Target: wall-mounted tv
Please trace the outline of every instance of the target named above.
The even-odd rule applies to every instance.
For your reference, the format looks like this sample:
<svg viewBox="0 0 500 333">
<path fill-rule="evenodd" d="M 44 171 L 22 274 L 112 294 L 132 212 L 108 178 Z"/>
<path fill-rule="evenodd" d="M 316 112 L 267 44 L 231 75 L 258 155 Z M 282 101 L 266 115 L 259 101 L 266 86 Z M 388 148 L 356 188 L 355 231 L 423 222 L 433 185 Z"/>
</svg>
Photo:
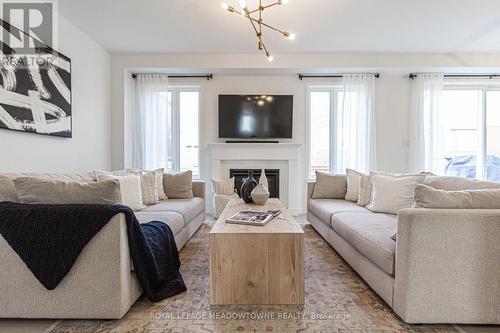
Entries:
<svg viewBox="0 0 500 333">
<path fill-rule="evenodd" d="M 293 112 L 293 95 L 219 95 L 218 108 L 219 106 L 219 138 L 255 139 L 288 138 L 292 138 Z"/>
</svg>

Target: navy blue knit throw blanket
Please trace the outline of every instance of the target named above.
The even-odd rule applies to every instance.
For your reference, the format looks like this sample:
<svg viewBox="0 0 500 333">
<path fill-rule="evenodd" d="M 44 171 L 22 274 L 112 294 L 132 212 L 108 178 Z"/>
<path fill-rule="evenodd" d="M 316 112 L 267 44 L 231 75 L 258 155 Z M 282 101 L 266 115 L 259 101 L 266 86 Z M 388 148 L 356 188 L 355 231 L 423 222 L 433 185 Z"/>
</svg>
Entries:
<svg viewBox="0 0 500 333">
<path fill-rule="evenodd" d="M 24 204 L 9 202 L 0 202 L 0 234 L 20 257 L 38 280 L 49 290 L 54 290 L 68 273 L 82 250 L 86 245 L 109 221 L 115 215 L 122 212 L 125 216 L 130 253 L 137 277 L 147 297 L 152 301 L 159 301 L 185 291 L 186 287 L 179 271 L 180 263 L 178 252 L 173 234 L 169 226 L 164 223 L 156 221 L 140 224 L 129 207 L 118 205 L 65 204 L 57 205 L 35 204 Z"/>
</svg>

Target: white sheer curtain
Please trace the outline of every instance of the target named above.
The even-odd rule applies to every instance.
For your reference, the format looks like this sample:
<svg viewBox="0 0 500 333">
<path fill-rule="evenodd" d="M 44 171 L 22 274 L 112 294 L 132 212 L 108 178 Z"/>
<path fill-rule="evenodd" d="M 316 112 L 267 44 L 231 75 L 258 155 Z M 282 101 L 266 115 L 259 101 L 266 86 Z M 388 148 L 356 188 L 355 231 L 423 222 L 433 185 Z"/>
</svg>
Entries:
<svg viewBox="0 0 500 333">
<path fill-rule="evenodd" d="M 442 132 L 442 123 L 440 120 L 440 108 L 442 101 L 444 76 L 441 74 L 419 74 L 412 81 L 411 93 L 410 122 L 409 127 L 410 131 L 409 162 L 409 171 L 430 171 L 440 173 L 443 142 Z"/>
<path fill-rule="evenodd" d="M 343 76 L 342 84 L 343 88 L 339 96 L 339 100 L 337 118 L 334 122 L 334 129 L 336 138 L 336 142 L 334 150 L 335 162 L 335 168 L 337 172 L 345 172 L 346 167 L 366 172 L 371 171 L 376 166 L 375 137 L 374 94 L 375 76 L 371 74 L 349 74 Z"/>
<path fill-rule="evenodd" d="M 136 107 L 133 116 L 133 161 L 134 167 L 146 169 L 165 168 L 166 171 L 171 171 L 172 165 L 171 159 L 173 147 L 172 146 L 172 120 L 170 108 L 168 104 L 168 76 L 159 74 L 139 74 L 136 78 Z"/>
</svg>

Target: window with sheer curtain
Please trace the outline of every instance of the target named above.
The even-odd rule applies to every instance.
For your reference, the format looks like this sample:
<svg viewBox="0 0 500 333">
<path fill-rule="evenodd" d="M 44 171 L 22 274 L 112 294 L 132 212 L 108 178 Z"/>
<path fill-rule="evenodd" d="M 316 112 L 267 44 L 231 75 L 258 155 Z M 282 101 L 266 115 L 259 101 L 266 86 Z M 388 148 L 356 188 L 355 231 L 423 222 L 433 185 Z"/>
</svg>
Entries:
<svg viewBox="0 0 500 333">
<path fill-rule="evenodd" d="M 315 177 L 315 171 L 338 173 L 345 173 L 345 168 L 351 168 L 365 172 L 369 172 L 375 165 L 375 140 L 373 103 L 374 85 L 374 75 L 355 74 L 357 75 L 345 75 L 342 80 L 331 84 L 308 84 L 308 142 L 309 158 L 308 177 L 312 179 Z"/>
<path fill-rule="evenodd" d="M 413 166 L 414 171 L 431 171 L 440 175 L 455 176 L 500 181 L 500 83 L 493 80 L 480 82 L 467 79 L 444 79 L 443 74 L 419 74 L 412 83 L 412 106 L 410 130 L 412 134 L 410 140 L 410 162 Z"/>
<path fill-rule="evenodd" d="M 454 84 L 445 84 L 443 92 L 442 114 L 443 147 L 439 166 L 435 171 L 445 175 L 484 179 L 495 181 L 500 181 L 500 86 L 466 86 Z"/>
<path fill-rule="evenodd" d="M 136 79 L 136 97 L 137 105 L 134 116 L 134 141 L 133 158 L 135 167 L 147 169 L 163 168 L 169 172 L 180 172 L 188 170 L 193 170 L 193 177 L 200 177 L 199 156 L 199 124 L 200 102 L 200 86 L 168 85 L 168 77 L 161 75 L 138 75 Z"/>
</svg>

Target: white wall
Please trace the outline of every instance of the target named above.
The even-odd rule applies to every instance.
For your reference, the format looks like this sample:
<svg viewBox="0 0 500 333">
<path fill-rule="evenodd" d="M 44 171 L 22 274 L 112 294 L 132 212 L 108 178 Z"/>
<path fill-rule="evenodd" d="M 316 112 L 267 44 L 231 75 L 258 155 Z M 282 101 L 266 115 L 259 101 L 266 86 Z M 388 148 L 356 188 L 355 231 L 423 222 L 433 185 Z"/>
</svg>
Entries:
<svg viewBox="0 0 500 333">
<path fill-rule="evenodd" d="M 111 57 L 110 53 L 66 21 L 60 17 L 59 24 L 59 45 L 58 50 L 72 59 L 72 94 L 73 138 L 69 139 L 11 131 L 0 129 L 0 172 L 19 172 L 23 171 L 44 172 L 67 172 L 87 171 L 98 169 L 109 169 L 111 165 L 111 155 L 110 132 L 111 128 L 110 117 L 111 98 L 110 91 Z"/>
</svg>

